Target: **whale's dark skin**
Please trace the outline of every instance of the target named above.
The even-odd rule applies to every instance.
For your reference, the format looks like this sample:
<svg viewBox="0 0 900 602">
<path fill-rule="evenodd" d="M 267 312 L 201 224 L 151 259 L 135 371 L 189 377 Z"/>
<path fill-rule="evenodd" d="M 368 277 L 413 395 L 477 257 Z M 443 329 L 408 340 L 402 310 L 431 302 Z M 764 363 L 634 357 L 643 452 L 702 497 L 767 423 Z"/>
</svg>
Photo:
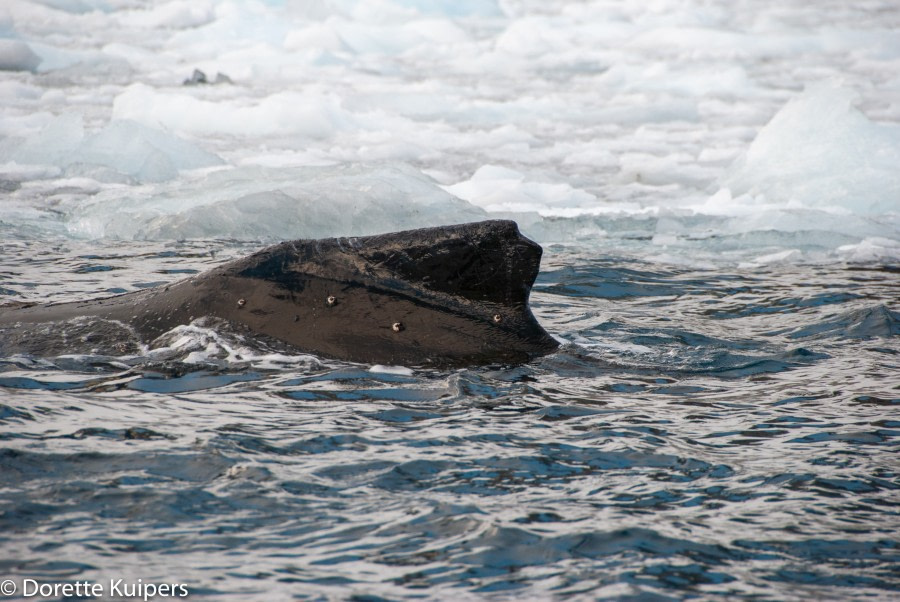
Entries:
<svg viewBox="0 0 900 602">
<path fill-rule="evenodd" d="M 514 222 L 497 220 L 369 236 L 285 242 L 223 265 L 195 277 L 153 289 L 81 302 L 25 307 L 0 307 L 0 326 L 68 320 L 81 317 L 95 317 L 127 323 L 147 342 L 175 327 L 205 315 L 226 320 L 240 329 L 273 337 L 302 351 L 336 359 L 383 364 L 455 366 L 494 363 L 520 363 L 554 350 L 558 345 L 533 318 L 527 299 L 539 269 L 542 248 L 520 234 Z"/>
</svg>

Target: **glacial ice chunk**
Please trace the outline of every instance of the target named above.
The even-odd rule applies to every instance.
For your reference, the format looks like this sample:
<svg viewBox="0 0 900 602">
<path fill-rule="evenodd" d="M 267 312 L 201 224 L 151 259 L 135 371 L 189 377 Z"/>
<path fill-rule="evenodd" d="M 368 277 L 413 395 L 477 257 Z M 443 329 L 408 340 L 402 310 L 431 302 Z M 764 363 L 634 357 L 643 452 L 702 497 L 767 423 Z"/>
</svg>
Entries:
<svg viewBox="0 0 900 602">
<path fill-rule="evenodd" d="M 28 44 L 20 40 L 4 39 L 0 39 L 0 71 L 35 71 L 41 62 L 41 58 L 34 52 Z"/>
<path fill-rule="evenodd" d="M 495 0 L 392 0 L 392 3 L 401 7 L 414 9 L 421 14 L 426 14 L 454 18 L 471 16 L 494 17 L 501 17 L 505 15 Z"/>
<path fill-rule="evenodd" d="M 91 173 L 91 167 L 109 168 L 142 182 L 159 182 L 175 178 L 179 170 L 213 166 L 222 162 L 218 156 L 203 150 L 189 142 L 162 131 L 131 121 L 113 121 L 97 132 L 86 134 L 81 115 L 66 114 L 53 119 L 38 133 L 25 139 L 8 138 L 0 142 L 0 161 L 9 161 L 27 165 L 53 165 L 75 174 Z"/>
<path fill-rule="evenodd" d="M 576 215 L 595 208 L 598 204 L 595 196 L 585 191 L 577 189 L 566 183 L 559 183 L 528 180 L 526 175 L 513 169 L 492 165 L 483 165 L 469 180 L 443 187 L 450 193 L 492 212 L 536 212 L 543 216 L 556 215 Z"/>
<path fill-rule="evenodd" d="M 198 27 L 209 23 L 215 19 L 215 12 L 213 3 L 208 0 L 176 0 L 168 2 L 157 3 L 146 8 L 130 11 L 123 11 L 124 15 L 120 17 L 126 25 L 156 29 L 184 29 Z"/>
<path fill-rule="evenodd" d="M 217 101 L 205 100 L 184 92 L 174 93 L 160 91 L 143 84 L 133 84 L 115 98 L 113 105 L 113 116 L 117 119 L 138 121 L 147 125 L 160 126 L 176 131 L 215 135 L 230 134 L 237 136 L 280 136 L 298 134 L 318 139 L 326 138 L 341 130 L 351 127 L 354 122 L 353 116 L 343 109 L 339 98 L 333 95 L 303 94 L 291 91 L 276 92 L 252 103 L 223 100 Z"/>
<path fill-rule="evenodd" d="M 87 137 L 81 145 L 79 156 L 80 162 L 104 165 L 113 168 L 122 173 L 130 175 L 143 182 L 160 182 L 176 177 L 180 169 L 192 169 L 216 165 L 222 162 L 217 156 L 201 149 L 189 142 L 159 130 L 135 122 L 127 121 L 114 121 L 98 132 Z"/>
<path fill-rule="evenodd" d="M 84 129 L 83 120 L 79 114 L 64 114 L 53 119 L 37 132 L 24 138 L 16 136 L 0 140 L 0 161 L 9 162 L 13 161 L 20 164 L 29 165 L 47 165 L 62 166 L 70 159 L 84 137 Z"/>
<path fill-rule="evenodd" d="M 106 0 L 36 0 L 36 3 L 61 11 L 73 14 L 82 14 L 87 13 L 93 10 L 101 10 L 108 11 L 110 8 Z"/>
<path fill-rule="evenodd" d="M 98 194 L 72 210 L 67 221 L 70 234 L 91 238 L 166 239 L 223 237 L 251 240 L 268 240 L 363 235 L 444 224 L 478 221 L 487 217 L 483 211 L 444 192 L 431 179 L 412 167 L 404 166 L 358 166 L 270 168 L 250 166 L 212 171 L 201 178 L 157 185 L 149 195 L 123 195 L 114 190 Z"/>
<path fill-rule="evenodd" d="M 867 237 L 858 243 L 839 246 L 837 250 L 840 256 L 847 261 L 858 263 L 873 263 L 897 261 L 900 256 L 900 241 L 884 237 Z"/>
<path fill-rule="evenodd" d="M 900 126 L 872 122 L 853 105 L 855 94 L 848 90 L 825 85 L 808 88 L 801 96 L 790 101 L 759 133 L 746 153 L 735 162 L 722 182 L 737 197 L 745 194 L 764 197 L 766 201 L 783 204 L 793 202 L 809 208 L 828 210 L 841 208 L 857 214 L 875 214 L 900 210 Z"/>
<path fill-rule="evenodd" d="M 454 18 L 479 16 L 484 17 L 503 17 L 504 12 L 497 0 L 384 0 L 376 2 L 365 0 L 284 0 L 286 5 L 293 13 L 302 15 L 308 18 L 324 18 L 336 14 L 351 15 L 360 21 L 375 15 L 401 17 L 408 17 L 412 14 Z"/>
</svg>

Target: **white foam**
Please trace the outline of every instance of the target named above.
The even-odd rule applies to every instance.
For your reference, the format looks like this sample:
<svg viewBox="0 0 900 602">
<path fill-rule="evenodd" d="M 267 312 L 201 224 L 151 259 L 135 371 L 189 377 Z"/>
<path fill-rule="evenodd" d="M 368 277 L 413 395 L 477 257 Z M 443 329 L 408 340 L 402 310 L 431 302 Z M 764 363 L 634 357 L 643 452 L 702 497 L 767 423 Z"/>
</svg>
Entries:
<svg viewBox="0 0 900 602">
<path fill-rule="evenodd" d="M 313 369 L 321 367 L 321 363 L 313 356 L 304 354 L 290 355 L 261 348 L 259 342 L 246 339 L 229 331 L 227 327 L 217 321 L 210 322 L 205 318 L 200 318 L 187 325 L 180 325 L 156 338 L 145 351 L 145 357 L 153 361 L 178 361 L 189 364 L 222 366 L 249 365 L 257 369 L 282 369 L 286 367 Z"/>
</svg>

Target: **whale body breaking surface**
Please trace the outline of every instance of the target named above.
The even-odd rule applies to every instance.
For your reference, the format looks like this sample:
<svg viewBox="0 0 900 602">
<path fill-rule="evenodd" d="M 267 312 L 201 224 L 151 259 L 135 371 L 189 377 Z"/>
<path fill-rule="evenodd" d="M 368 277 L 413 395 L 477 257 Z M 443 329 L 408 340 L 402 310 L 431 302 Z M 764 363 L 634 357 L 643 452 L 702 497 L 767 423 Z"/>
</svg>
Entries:
<svg viewBox="0 0 900 602">
<path fill-rule="evenodd" d="M 527 304 L 530 291 L 538 272 L 542 247 L 521 235 L 514 221 L 494 220 L 405 231 L 372 236 L 289 241 L 274 245 L 191 278 L 152 289 L 92 300 L 48 305 L 11 306 L 0 308 L 0 326 L 27 330 L 30 325 L 92 317 L 125 323 L 147 342 L 174 328 L 205 316 L 221 319 L 244 331 L 275 338 L 305 352 L 341 360 L 382 364 L 450 366 L 495 363 L 519 363 L 554 350 L 559 345 L 538 323 Z"/>
</svg>

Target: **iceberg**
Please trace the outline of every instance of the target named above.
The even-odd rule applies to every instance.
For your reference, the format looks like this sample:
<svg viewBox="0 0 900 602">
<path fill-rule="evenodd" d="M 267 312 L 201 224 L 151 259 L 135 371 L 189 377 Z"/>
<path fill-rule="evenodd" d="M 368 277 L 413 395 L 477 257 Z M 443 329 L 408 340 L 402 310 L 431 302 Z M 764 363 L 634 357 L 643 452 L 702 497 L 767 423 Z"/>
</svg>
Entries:
<svg viewBox="0 0 900 602">
<path fill-rule="evenodd" d="M 28 44 L 19 40 L 4 39 L 0 39 L 0 71 L 35 71 L 41 62 L 41 58 L 36 54 Z"/>
<path fill-rule="evenodd" d="M 69 174 L 94 176 L 101 180 L 116 180 L 115 174 L 127 176 L 139 182 L 162 182 L 176 177 L 180 171 L 212 166 L 223 163 L 219 157 L 169 133 L 130 120 L 113 120 L 105 127 L 93 133 L 86 133 L 82 116 L 75 114 L 65 114 L 53 119 L 37 134 L 24 140 L 16 137 L 0 140 L 0 162 L 13 162 L 28 165 L 50 165 L 62 168 Z M 104 175 L 110 168 L 114 173 Z"/>
<path fill-rule="evenodd" d="M 900 210 L 900 125 L 875 123 L 853 106 L 856 96 L 852 91 L 828 85 L 815 85 L 787 103 L 758 134 L 746 153 L 735 162 L 722 182 L 735 197 L 743 195 L 760 196 L 769 202 L 784 204 L 794 203 L 804 207 L 828 210 L 842 209 L 857 214 L 876 214 Z"/>
</svg>

